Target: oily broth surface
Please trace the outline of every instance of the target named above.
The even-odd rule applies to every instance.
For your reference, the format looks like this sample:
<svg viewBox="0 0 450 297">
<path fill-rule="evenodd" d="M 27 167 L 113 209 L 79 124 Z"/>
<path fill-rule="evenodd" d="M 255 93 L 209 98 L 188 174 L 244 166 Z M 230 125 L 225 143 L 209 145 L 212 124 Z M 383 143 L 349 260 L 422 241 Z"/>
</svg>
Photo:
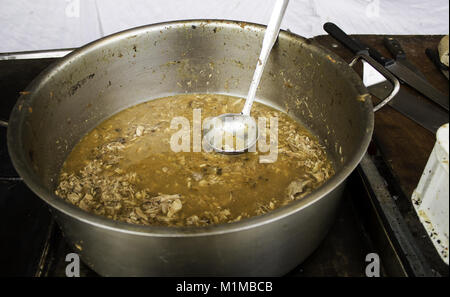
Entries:
<svg viewBox="0 0 450 297">
<path fill-rule="evenodd" d="M 266 117 L 268 123 L 270 117 L 278 117 L 278 157 L 275 163 L 259 163 L 259 156 L 269 153 L 248 153 L 237 155 L 226 155 L 205 152 L 173 152 L 170 148 L 170 137 L 181 128 L 169 129 L 172 118 L 181 116 L 189 119 L 191 126 L 191 151 L 192 147 L 192 130 L 193 108 L 201 108 L 202 119 L 224 113 L 238 113 L 242 108 L 245 100 L 223 95 L 180 95 L 153 100 L 127 109 L 106 120 L 85 136 L 75 147 L 63 165 L 55 194 L 87 211 L 113 219 L 137 224 L 179 226 L 192 225 L 196 226 L 237 221 L 247 217 L 262 214 L 308 194 L 334 174 L 331 163 L 316 138 L 303 127 L 283 113 L 260 103 L 255 103 L 252 110 L 252 117 Z"/>
</svg>

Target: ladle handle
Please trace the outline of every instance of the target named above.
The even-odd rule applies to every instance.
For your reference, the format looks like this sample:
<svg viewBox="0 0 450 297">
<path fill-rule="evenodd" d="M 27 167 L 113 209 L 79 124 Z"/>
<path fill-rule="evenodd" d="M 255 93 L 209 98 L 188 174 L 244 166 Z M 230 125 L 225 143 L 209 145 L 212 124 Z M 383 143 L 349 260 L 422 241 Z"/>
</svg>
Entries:
<svg viewBox="0 0 450 297">
<path fill-rule="evenodd" d="M 251 108 L 254 101 L 256 92 L 260 81 L 262 76 L 263 71 L 272 48 L 276 41 L 280 30 L 281 23 L 287 7 L 289 0 L 276 0 L 275 6 L 274 6 L 272 14 L 265 33 L 261 51 L 250 86 L 246 101 L 241 114 L 250 115 Z"/>
</svg>

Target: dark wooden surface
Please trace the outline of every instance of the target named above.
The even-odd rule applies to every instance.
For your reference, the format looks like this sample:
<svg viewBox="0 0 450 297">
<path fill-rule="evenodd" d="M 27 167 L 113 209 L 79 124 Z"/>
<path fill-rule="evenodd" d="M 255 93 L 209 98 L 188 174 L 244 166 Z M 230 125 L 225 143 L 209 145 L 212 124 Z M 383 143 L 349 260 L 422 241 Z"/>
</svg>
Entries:
<svg viewBox="0 0 450 297">
<path fill-rule="evenodd" d="M 401 114 L 388 105 L 376 113 L 375 122 L 374 139 L 382 153 L 384 159 L 405 196 L 410 197 L 419 180 L 435 142 L 435 135 Z M 445 94 L 449 95 L 449 81 L 436 68 L 425 54 L 425 48 L 436 48 L 442 36 L 422 36 L 418 35 L 410 36 L 391 36 L 399 41 L 405 52 L 409 61 L 415 65 L 426 77 L 431 84 Z M 331 37 L 326 35 L 313 38 L 324 46 L 335 52 L 345 60 L 349 62 L 354 55 Z M 357 39 L 375 48 L 388 57 L 392 57 L 382 43 L 384 36 L 378 35 L 354 35 Z M 422 100 L 428 100 L 407 86 L 401 86 Z"/>
</svg>

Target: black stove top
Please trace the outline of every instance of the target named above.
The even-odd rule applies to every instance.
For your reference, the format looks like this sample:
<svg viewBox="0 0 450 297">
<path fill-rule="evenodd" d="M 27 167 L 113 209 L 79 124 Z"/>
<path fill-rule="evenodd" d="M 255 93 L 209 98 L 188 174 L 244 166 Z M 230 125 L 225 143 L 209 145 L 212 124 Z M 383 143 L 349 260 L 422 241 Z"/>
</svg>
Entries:
<svg viewBox="0 0 450 297">
<path fill-rule="evenodd" d="M 365 258 L 370 253 L 378 253 L 381 259 L 381 274 L 387 276 L 424 275 L 438 275 L 443 273 L 430 268 L 419 252 L 413 257 L 403 241 L 411 239 L 406 232 L 390 227 L 390 217 L 383 214 L 383 207 L 377 203 L 377 192 L 371 190 L 371 182 L 365 169 L 360 166 L 350 177 L 342 205 L 335 222 L 326 238 L 312 255 L 287 276 L 365 276 L 366 263 Z M 11 163 L 6 146 L 6 129 L 1 128 L 0 133 L 0 276 L 65 276 L 66 263 L 65 258 L 67 254 L 73 252 L 66 243 L 46 204 L 29 190 L 25 184 L 20 180 Z M 57 59 L 51 58 L 43 59 L 11 60 L 0 60 L 0 86 L 2 93 L 0 104 L 0 120 L 7 121 L 11 110 L 21 91 L 45 68 Z M 81 276 L 97 276 L 97 274 L 83 264 L 80 268 Z"/>
</svg>

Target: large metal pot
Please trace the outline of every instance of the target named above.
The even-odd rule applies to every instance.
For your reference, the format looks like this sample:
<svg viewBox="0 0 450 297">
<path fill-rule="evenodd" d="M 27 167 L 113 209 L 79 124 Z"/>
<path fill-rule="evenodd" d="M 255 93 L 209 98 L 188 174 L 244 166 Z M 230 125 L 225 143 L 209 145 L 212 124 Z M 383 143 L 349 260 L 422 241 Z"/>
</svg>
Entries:
<svg viewBox="0 0 450 297">
<path fill-rule="evenodd" d="M 139 226 L 114 221 L 88 213 L 62 200 L 54 194 L 59 170 L 64 160 L 81 137 L 100 122 L 121 110 L 144 101 L 173 94 L 188 93 L 221 93 L 245 97 L 259 52 L 264 32 L 264 26 L 239 22 L 202 20 L 204 21 L 184 21 L 146 26 L 115 34 L 86 45 L 58 61 L 35 79 L 20 98 L 11 114 L 8 131 L 8 146 L 13 164 L 28 186 L 49 205 L 66 238 L 90 267 L 101 275 L 215 275 L 275 276 L 287 273 L 310 255 L 324 237 L 334 219 L 346 178 L 358 164 L 366 150 L 372 134 L 374 116 L 370 98 L 358 75 L 339 57 L 308 40 L 288 32 L 281 32 L 270 58 L 257 95 L 260 101 L 285 111 L 306 126 L 321 139 L 335 165 L 336 175 L 307 197 L 264 215 L 225 225 L 178 228 Z"/>
</svg>

